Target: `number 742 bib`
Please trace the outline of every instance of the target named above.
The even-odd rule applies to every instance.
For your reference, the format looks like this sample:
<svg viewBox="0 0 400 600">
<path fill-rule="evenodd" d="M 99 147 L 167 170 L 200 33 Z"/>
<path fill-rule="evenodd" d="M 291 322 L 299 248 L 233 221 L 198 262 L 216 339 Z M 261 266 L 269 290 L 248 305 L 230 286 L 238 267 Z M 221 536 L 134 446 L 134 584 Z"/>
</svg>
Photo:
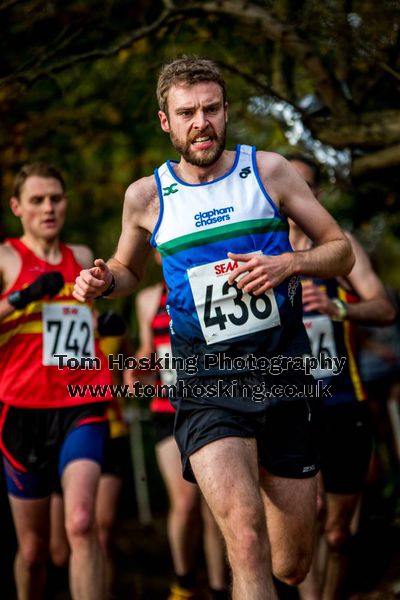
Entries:
<svg viewBox="0 0 400 600">
<path fill-rule="evenodd" d="M 191 268 L 187 272 L 202 332 L 208 345 L 268 329 L 280 325 L 280 317 L 274 293 L 271 289 L 259 296 L 249 294 L 228 283 L 228 277 L 238 264 L 228 258 L 223 261 L 218 261 Z"/>
<path fill-rule="evenodd" d="M 47 366 L 59 364 L 58 358 L 54 355 L 63 355 L 65 360 L 72 358 L 80 359 L 94 356 L 93 316 L 88 306 L 73 304 L 53 303 L 55 304 L 43 304 L 42 310 L 43 320 L 43 364 Z"/>
</svg>

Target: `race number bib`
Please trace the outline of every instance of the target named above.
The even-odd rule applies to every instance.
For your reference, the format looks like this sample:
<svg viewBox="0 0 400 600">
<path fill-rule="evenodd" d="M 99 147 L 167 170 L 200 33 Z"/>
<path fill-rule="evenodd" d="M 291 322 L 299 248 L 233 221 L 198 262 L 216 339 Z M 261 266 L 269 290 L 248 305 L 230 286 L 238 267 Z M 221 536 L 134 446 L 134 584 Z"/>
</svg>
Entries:
<svg viewBox="0 0 400 600">
<path fill-rule="evenodd" d="M 159 372 L 162 385 L 171 385 L 175 384 L 176 380 L 176 372 L 174 369 L 170 369 L 162 368 Z M 157 345 L 156 349 L 158 358 L 162 358 L 164 363 L 166 357 L 169 356 L 170 360 L 172 359 L 172 350 L 170 344 L 166 343 L 167 344 L 163 344 Z"/>
<path fill-rule="evenodd" d="M 64 361 L 70 358 L 75 358 L 79 359 L 89 357 L 94 358 L 94 338 L 93 331 L 92 314 L 90 310 L 87 306 L 71 304 L 43 304 L 43 364 L 47 366 L 55 365 L 59 365 L 59 360 L 54 355 L 64 355 Z"/>
<path fill-rule="evenodd" d="M 235 284 L 228 284 L 228 278 L 230 274 L 239 264 L 227 258 L 223 261 L 218 261 L 189 269 L 188 276 L 195 304 L 203 335 L 208 345 L 264 330 L 280 325 L 280 316 L 273 290 L 269 290 L 260 296 L 254 296 L 237 288 Z"/>
<path fill-rule="evenodd" d="M 321 362 L 325 357 L 330 358 L 337 357 L 337 352 L 332 321 L 327 315 L 318 315 L 314 316 L 308 316 L 303 318 L 303 322 L 310 341 L 312 356 L 316 357 Z M 320 366 L 312 370 L 312 374 L 315 378 L 319 379 L 332 376 L 334 374 L 332 369 L 322 368 Z"/>
</svg>

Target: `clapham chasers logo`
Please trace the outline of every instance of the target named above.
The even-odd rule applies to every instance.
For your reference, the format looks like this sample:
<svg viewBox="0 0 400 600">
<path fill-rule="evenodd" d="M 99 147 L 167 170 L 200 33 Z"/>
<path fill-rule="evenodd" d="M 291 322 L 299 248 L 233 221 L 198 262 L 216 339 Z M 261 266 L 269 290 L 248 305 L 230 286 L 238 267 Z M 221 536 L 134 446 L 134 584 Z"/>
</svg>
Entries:
<svg viewBox="0 0 400 600">
<path fill-rule="evenodd" d="M 234 206 L 229 206 L 227 207 L 223 207 L 219 209 L 214 207 L 211 211 L 200 212 L 194 215 L 195 225 L 198 228 L 209 225 L 221 222 L 230 220 L 230 213 L 234 212 Z"/>
</svg>

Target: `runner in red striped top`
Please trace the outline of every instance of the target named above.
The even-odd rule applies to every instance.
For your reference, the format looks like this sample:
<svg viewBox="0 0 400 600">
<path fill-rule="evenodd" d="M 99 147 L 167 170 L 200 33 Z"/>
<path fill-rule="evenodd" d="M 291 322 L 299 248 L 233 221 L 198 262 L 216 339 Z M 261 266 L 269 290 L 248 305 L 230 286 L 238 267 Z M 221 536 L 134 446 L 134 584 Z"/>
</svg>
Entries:
<svg viewBox="0 0 400 600">
<path fill-rule="evenodd" d="M 107 398 L 86 397 L 70 398 L 66 384 L 111 384 L 111 374 L 105 367 L 105 359 L 94 340 L 92 315 L 90 303 L 78 304 L 72 296 L 73 283 L 80 270 L 91 263 L 92 255 L 88 247 L 60 244 L 59 237 L 66 216 L 67 200 L 63 178 L 57 170 L 45 164 L 33 163 L 23 167 L 17 176 L 10 204 L 14 215 L 20 219 L 23 230 L 21 239 L 8 240 L 0 248 L 0 397 L 2 401 L 0 423 L 0 443 L 4 460 L 8 491 L 17 533 L 18 547 L 15 563 L 15 573 L 18 598 L 41 598 L 44 593 L 47 560 L 49 549 L 49 498 L 57 478 L 61 478 L 65 502 L 65 523 L 71 549 L 70 571 L 71 593 L 75 600 L 97 600 L 103 597 L 103 563 L 94 525 L 94 506 L 101 468 L 104 441 L 107 433 L 106 410 Z"/>
</svg>

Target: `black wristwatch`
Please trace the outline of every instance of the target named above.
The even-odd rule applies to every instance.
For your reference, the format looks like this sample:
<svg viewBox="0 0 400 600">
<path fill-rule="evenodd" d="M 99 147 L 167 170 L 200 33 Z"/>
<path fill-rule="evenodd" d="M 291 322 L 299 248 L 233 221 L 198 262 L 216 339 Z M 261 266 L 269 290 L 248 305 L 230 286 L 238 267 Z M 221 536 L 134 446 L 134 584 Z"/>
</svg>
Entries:
<svg viewBox="0 0 400 600">
<path fill-rule="evenodd" d="M 108 296 L 114 291 L 116 284 L 115 278 L 113 274 L 111 272 L 112 280 L 109 286 L 108 287 L 98 298 L 103 298 Z"/>
</svg>

